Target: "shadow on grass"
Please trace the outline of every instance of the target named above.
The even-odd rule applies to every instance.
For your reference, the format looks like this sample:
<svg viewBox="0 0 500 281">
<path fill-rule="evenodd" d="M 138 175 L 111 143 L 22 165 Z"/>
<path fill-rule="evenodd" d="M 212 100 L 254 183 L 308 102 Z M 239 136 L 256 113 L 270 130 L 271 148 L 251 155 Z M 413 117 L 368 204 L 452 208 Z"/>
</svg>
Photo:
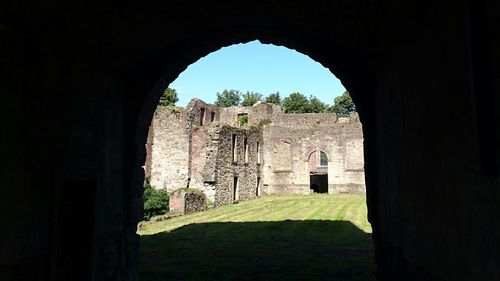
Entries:
<svg viewBox="0 0 500 281">
<path fill-rule="evenodd" d="M 300 221 L 287 221 L 273 222 L 251 222 L 239 223 L 233 222 L 193 224 L 184 226 L 169 233 L 161 233 L 141 237 L 141 246 L 139 260 L 140 281 L 162 280 L 327 280 L 374 280 L 375 268 L 371 235 L 364 232 L 348 221 L 322 221 L 318 220 Z"/>
</svg>

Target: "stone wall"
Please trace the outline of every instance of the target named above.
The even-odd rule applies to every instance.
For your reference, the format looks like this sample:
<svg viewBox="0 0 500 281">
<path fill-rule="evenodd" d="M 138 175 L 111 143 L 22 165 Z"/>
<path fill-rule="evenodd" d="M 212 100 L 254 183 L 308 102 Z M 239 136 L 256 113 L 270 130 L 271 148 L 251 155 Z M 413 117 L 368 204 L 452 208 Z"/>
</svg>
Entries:
<svg viewBox="0 0 500 281">
<path fill-rule="evenodd" d="M 182 214 L 180 215 L 188 214 L 205 210 L 206 204 L 206 197 L 202 192 L 198 190 L 185 188 L 181 188 L 171 193 L 169 200 L 170 213 L 173 214 Z"/>
<path fill-rule="evenodd" d="M 260 127 L 238 128 L 225 125 L 220 128 L 218 139 L 218 150 L 216 168 L 216 175 L 217 179 L 216 183 L 215 206 L 229 204 L 241 200 L 246 200 L 254 198 L 258 195 L 260 188 L 261 180 L 259 181 L 261 174 L 261 168 L 259 163 L 257 163 L 258 157 L 257 150 L 257 146 L 262 143 L 262 131 Z M 235 181 L 237 186 L 235 190 Z"/>
<path fill-rule="evenodd" d="M 362 127 L 356 113 L 341 123 L 339 123 L 335 113 L 322 113 L 320 114 L 291 114 L 273 115 L 270 119 L 270 124 L 264 126 L 264 166 L 263 170 L 264 182 L 264 192 L 270 194 L 310 194 L 310 169 L 309 156 L 316 151 L 324 151 L 328 158 L 328 193 L 365 193 Z"/>
<path fill-rule="evenodd" d="M 276 105 L 262 102 L 258 102 L 252 106 L 239 106 L 220 108 L 220 122 L 222 123 L 231 125 L 235 127 L 239 127 L 240 126 L 238 118 L 239 114 L 248 114 L 248 125 L 256 124 L 264 120 L 266 120 L 272 115 L 283 113 L 282 108 Z"/>
<path fill-rule="evenodd" d="M 191 162 L 191 176 L 190 187 L 197 189 L 202 190 L 210 201 L 214 202 L 215 198 L 216 166 L 216 161 L 218 150 L 218 133 L 219 127 L 215 124 L 201 127 L 199 126 L 195 126 L 192 133 Z"/>
<path fill-rule="evenodd" d="M 222 110 L 226 113 L 221 114 L 218 107 L 206 103 L 198 99 L 193 99 L 185 109 L 158 107 L 153 120 L 148 137 L 147 151 L 148 155 L 145 170 L 150 172 L 152 186 L 165 187 L 170 191 L 183 187 L 188 187 L 200 190 L 205 194 L 208 200 L 218 206 L 256 197 L 259 191 L 261 174 L 260 167 L 257 163 L 257 143 L 262 144 L 262 127 L 256 124 L 261 120 L 256 117 L 261 115 L 267 116 L 276 107 L 267 104 L 259 103 L 252 107 L 236 107 Z M 249 113 L 254 121 L 237 128 L 229 125 L 219 120 L 221 115 L 227 120 L 232 116 L 237 120 L 237 115 L 242 112 Z M 232 139 L 234 135 L 236 139 L 236 161 L 233 161 Z M 234 178 L 238 178 L 236 194 L 234 190 Z M 245 143 L 248 148 L 245 158 Z M 262 151 L 259 159 L 263 158 Z"/>
<path fill-rule="evenodd" d="M 199 99 L 194 98 L 190 101 L 186 107 L 186 111 L 189 112 L 189 116 L 188 116 L 193 127 L 200 126 L 204 126 L 220 120 L 220 111 L 218 107 L 214 105 L 205 103 L 205 102 Z"/>
<path fill-rule="evenodd" d="M 283 114 L 280 107 L 260 102 L 253 106 L 221 108 L 206 103 L 198 99 L 193 99 L 185 109 L 170 110 L 160 107 L 155 114 L 149 136 L 148 153 L 153 155 L 147 157 L 151 172 L 151 180 L 153 185 L 171 190 L 187 186 L 203 191 L 209 200 L 216 205 L 228 204 L 238 200 L 254 198 L 261 190 L 268 194 L 310 194 L 311 186 L 309 155 L 316 151 L 324 151 L 328 159 L 328 167 L 323 168 L 328 174 L 328 193 L 365 192 L 362 128 L 356 113 L 349 117 L 338 118 L 334 113 L 310 114 Z M 240 114 L 248 114 L 248 123 L 242 125 L 237 123 Z M 236 139 L 237 162 L 232 160 L 233 135 Z M 245 140 L 248 145 L 248 164 L 244 160 Z M 257 142 L 260 150 L 259 164 L 257 157 Z M 237 177 L 237 195 L 233 188 Z"/>
<path fill-rule="evenodd" d="M 258 127 L 237 128 L 216 123 L 211 125 L 197 128 L 193 130 L 192 145 L 192 174 L 190 187 L 203 191 L 207 198 L 217 206 L 232 203 L 239 200 L 244 200 L 255 198 L 259 189 L 257 185 L 257 178 L 261 176 L 260 167 L 257 163 L 257 143 L 262 143 L 262 130 Z M 238 178 L 236 195 L 234 192 L 234 178 Z M 233 138 L 235 146 L 233 151 Z"/>
<path fill-rule="evenodd" d="M 146 176 L 150 177 L 152 185 L 157 188 L 166 188 L 170 191 L 192 185 L 199 186 L 201 181 L 200 169 L 204 164 L 204 159 L 199 157 L 201 153 L 207 153 L 204 149 L 205 139 L 204 130 L 197 130 L 202 127 L 218 121 L 220 115 L 218 107 L 206 103 L 198 99 L 192 99 L 185 108 L 157 106 L 148 134 L 148 142 L 146 145 L 147 154 L 145 166 Z"/>
<path fill-rule="evenodd" d="M 158 106 L 151 124 L 148 138 L 152 140 L 148 144 L 148 159 L 145 170 L 149 172 L 150 184 L 156 188 L 165 188 L 170 191 L 187 186 L 189 177 L 188 169 L 189 153 L 189 130 L 188 115 L 186 110 L 170 107 Z"/>
</svg>

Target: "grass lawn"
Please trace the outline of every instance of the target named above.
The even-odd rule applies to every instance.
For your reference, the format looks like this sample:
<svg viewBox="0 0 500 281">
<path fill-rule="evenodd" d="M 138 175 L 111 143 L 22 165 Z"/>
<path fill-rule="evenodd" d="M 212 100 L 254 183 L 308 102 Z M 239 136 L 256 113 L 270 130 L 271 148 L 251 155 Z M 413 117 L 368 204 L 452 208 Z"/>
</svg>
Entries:
<svg viewBox="0 0 500 281">
<path fill-rule="evenodd" d="M 374 280 L 375 267 L 371 237 L 371 229 L 366 217 L 365 195 L 314 195 L 304 196 L 264 196 L 257 199 L 220 207 L 203 212 L 171 219 L 167 221 L 142 223 L 140 232 L 141 238 L 139 261 L 139 276 L 142 281 L 159 280 Z"/>
</svg>

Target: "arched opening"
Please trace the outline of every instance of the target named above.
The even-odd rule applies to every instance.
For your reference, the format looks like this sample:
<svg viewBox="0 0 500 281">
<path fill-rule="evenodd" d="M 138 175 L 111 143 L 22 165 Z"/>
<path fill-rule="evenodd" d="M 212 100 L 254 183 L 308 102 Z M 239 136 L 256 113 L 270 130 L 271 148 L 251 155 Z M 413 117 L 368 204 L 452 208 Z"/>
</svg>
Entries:
<svg viewBox="0 0 500 281">
<path fill-rule="evenodd" d="M 310 181 L 311 191 L 315 193 L 329 193 L 328 186 L 328 158 L 325 152 L 321 151 L 322 150 L 317 150 L 310 154 L 308 161 L 309 165 Z"/>
<path fill-rule="evenodd" d="M 350 189 L 342 189 L 341 185 L 350 185 L 355 183 L 329 180 L 330 154 L 335 156 L 335 164 L 342 166 L 337 171 L 337 179 L 350 180 L 349 172 L 343 168 L 347 157 L 348 143 L 354 139 L 362 143 L 362 128 L 357 114 L 340 116 L 333 112 L 327 112 L 328 106 L 318 111 L 287 111 L 285 103 L 274 104 L 267 101 L 260 101 L 244 106 L 218 106 L 194 97 L 185 108 L 162 108 L 156 112 L 150 127 L 154 132 L 152 143 L 158 142 L 163 148 L 158 155 L 163 156 L 170 154 L 179 157 L 177 163 L 184 163 L 181 169 L 168 166 L 168 172 L 175 172 L 160 179 L 158 175 L 165 174 L 165 168 L 155 164 L 158 160 L 153 158 L 146 166 L 147 176 L 152 176 L 153 182 L 170 190 L 185 184 L 190 188 L 201 190 L 214 206 L 229 205 L 265 195 L 304 196 L 313 193 L 351 193 Z M 353 226 L 346 228 L 349 234 L 360 238 L 359 242 L 370 237 L 369 225 L 364 214 L 366 214 L 365 196 L 356 196 L 357 206 L 363 206 L 358 217 L 364 222 L 360 224 L 342 216 L 346 223 Z M 157 232 L 151 230 L 153 224 L 143 224 L 142 233 L 146 242 L 148 251 L 155 247 Z M 312 205 L 317 207 L 324 203 L 336 207 L 333 196 L 323 196 L 316 199 L 329 201 Z M 373 275 L 370 262 L 357 265 L 364 274 Z M 338 216 L 331 214 L 324 217 L 309 216 L 309 220 L 334 221 Z M 364 172 L 362 168 L 355 173 L 360 174 L 360 193 L 364 193 Z M 310 252 L 319 251 L 317 256 L 325 255 L 317 245 L 309 245 Z M 321 228 L 319 224 L 314 224 L 308 229 L 312 233 Z M 357 146 L 357 154 L 361 156 L 362 167 L 362 146 Z M 259 217 L 259 208 L 255 208 L 253 216 Z M 273 215 L 266 215 L 263 223 L 271 219 Z M 282 97 L 286 99 L 299 92 L 294 92 Z M 197 254 L 179 258 L 193 259 Z M 363 253 L 371 253 L 370 244 Z M 294 218 L 280 216 L 281 221 Z M 314 99 L 315 104 L 321 106 L 321 101 Z M 334 222 L 331 229 L 335 230 L 338 223 Z M 293 234 L 289 241 L 294 241 L 297 237 Z M 184 204 L 174 204 L 186 208 L 186 199 Z M 313 100 L 311 96 L 307 102 L 311 105 Z M 198 223 L 212 224 L 210 220 Z M 322 68 L 330 77 L 332 73 Z M 207 118 L 210 111 L 214 118 Z M 230 213 L 223 216 L 231 219 Z M 337 241 L 340 246 L 346 241 Z M 327 270 L 342 270 L 334 267 Z M 329 98 L 333 106 L 333 96 Z M 308 271 L 310 267 L 305 267 L 303 271 Z M 165 161 L 170 164 L 175 161 Z M 178 173 L 182 170 L 188 173 Z M 305 219 L 295 219 L 301 222 Z M 266 236 L 266 230 L 261 235 Z M 220 237 L 223 241 L 228 238 Z"/>
</svg>

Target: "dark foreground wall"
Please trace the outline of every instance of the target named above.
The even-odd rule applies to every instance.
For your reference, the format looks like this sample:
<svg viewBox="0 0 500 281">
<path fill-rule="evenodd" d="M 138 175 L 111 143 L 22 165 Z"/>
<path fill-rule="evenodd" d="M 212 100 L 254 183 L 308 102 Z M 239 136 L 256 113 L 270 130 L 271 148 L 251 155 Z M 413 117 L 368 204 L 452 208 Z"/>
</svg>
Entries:
<svg viewBox="0 0 500 281">
<path fill-rule="evenodd" d="M 454 1 L 430 4 L 416 1 L 255 1 L 150 1 L 141 4 L 128 2 L 13 1 L 3 6 L 0 24 L 0 124 L 1 128 L 0 221 L 0 280 L 136 280 L 137 223 L 141 218 L 143 168 L 148 127 L 161 91 L 189 64 L 212 51 L 229 44 L 257 39 L 294 48 L 310 56 L 334 72 L 351 92 L 359 109 L 364 132 L 369 217 L 373 227 L 379 280 L 498 280 L 500 275 L 500 184 L 498 179 L 500 155 L 500 84 L 498 68 L 500 64 L 499 5 L 494 1 Z"/>
</svg>

